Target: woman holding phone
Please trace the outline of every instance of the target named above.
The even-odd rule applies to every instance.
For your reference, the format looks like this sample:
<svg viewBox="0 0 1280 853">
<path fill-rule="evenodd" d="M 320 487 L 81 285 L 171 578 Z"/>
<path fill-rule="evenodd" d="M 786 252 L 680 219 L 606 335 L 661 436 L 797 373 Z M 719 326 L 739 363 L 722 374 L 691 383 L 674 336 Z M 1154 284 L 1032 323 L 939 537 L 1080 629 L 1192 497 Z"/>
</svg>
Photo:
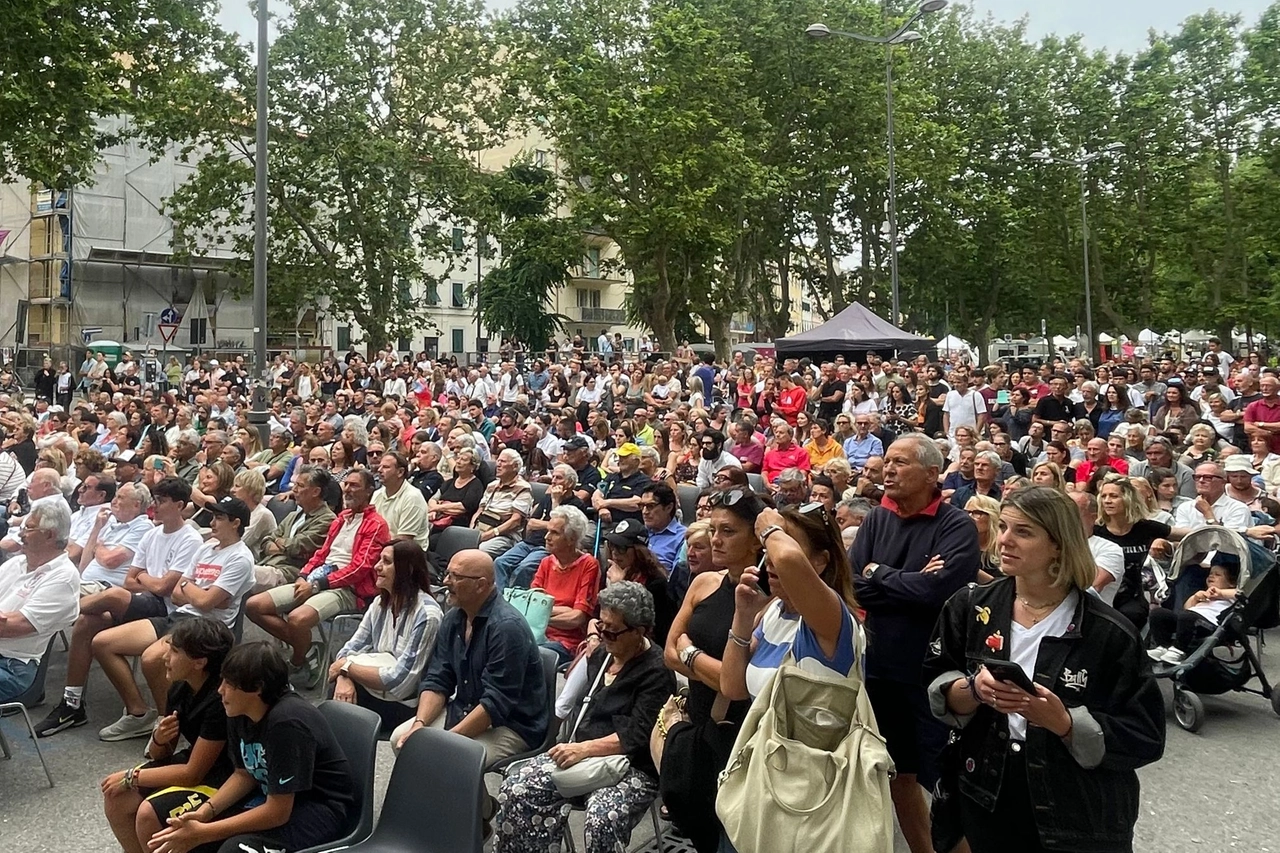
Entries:
<svg viewBox="0 0 1280 853">
<path fill-rule="evenodd" d="M 1137 768 L 1160 759 L 1165 742 L 1164 703 L 1132 625 L 1088 592 L 1097 572 L 1073 501 L 1059 490 L 1039 486 L 1022 489 L 1006 497 L 1000 515 L 1001 569 L 1007 577 L 984 586 L 972 585 L 951 597 L 940 616 L 923 668 L 933 713 L 960 730 L 939 787 L 973 853 L 1052 850 L 1131 851 L 1139 806 Z"/>
</svg>

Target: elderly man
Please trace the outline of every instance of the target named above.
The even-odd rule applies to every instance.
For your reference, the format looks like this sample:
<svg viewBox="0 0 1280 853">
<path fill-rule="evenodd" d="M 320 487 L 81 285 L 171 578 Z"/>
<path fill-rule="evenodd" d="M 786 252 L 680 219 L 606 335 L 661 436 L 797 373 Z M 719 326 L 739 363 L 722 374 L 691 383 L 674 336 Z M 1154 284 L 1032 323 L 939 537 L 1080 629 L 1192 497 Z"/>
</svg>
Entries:
<svg viewBox="0 0 1280 853">
<path fill-rule="evenodd" d="M 1172 444 L 1165 436 L 1153 436 L 1145 440 L 1144 445 L 1145 460 L 1133 462 L 1129 468 L 1128 474 L 1133 477 L 1144 476 L 1153 468 L 1165 468 L 1173 471 L 1178 485 L 1178 491 L 1181 496 L 1192 498 L 1197 494 L 1192 469 L 1182 463 L 1174 456 Z"/>
<path fill-rule="evenodd" d="M 36 728 L 37 736 L 46 737 L 87 722 L 87 711 L 83 701 L 84 688 L 93 658 L 92 641 L 96 636 L 112 627 L 135 621 L 168 616 L 170 609 L 170 595 L 185 571 L 192 566 L 203 542 L 198 531 L 186 523 L 182 513 L 191 497 L 191 487 L 179 477 L 166 477 L 157 484 L 152 495 L 156 524 L 143 535 L 134 554 L 123 584 L 83 597 L 69 644 L 66 678 L 62 700 Z"/>
<path fill-rule="evenodd" d="M 279 480 L 292 459 L 291 439 L 288 430 L 274 425 L 269 432 L 268 447 L 251 456 L 245 463 L 246 467 L 260 471 L 268 483 Z"/>
<path fill-rule="evenodd" d="M 495 587 L 492 557 L 479 550 L 461 551 L 451 559 L 444 582 L 451 610 L 445 615 L 437 635 L 435 649 L 421 684 L 422 691 L 414 719 L 394 729 L 390 739 L 396 753 L 415 730 L 427 726 L 442 728 L 473 739 L 485 747 L 486 765 L 532 748 L 542 742 L 551 719 L 540 653 L 522 614 L 504 599 Z"/>
<path fill-rule="evenodd" d="M 775 497 L 779 509 L 786 507 L 800 507 L 809 501 L 810 494 L 808 473 L 797 468 L 787 468 L 778 474 L 774 484 L 776 488 Z"/>
<path fill-rule="evenodd" d="M 65 553 L 70 528 L 70 513 L 64 504 L 48 503 L 36 507 L 23 519 L 18 534 L 23 552 L 0 565 L 0 703 L 12 701 L 29 689 L 33 683 L 50 638 L 58 631 L 70 627 L 79 614 L 79 573 Z"/>
<path fill-rule="evenodd" d="M 480 549 L 492 557 L 498 557 L 515 545 L 521 539 L 525 521 L 532 514 L 533 505 L 531 485 L 520 476 L 521 460 L 518 451 L 505 449 L 498 454 L 496 462 L 497 476 L 487 485 L 479 506 L 471 520 L 471 526 L 481 531 Z"/>
<path fill-rule="evenodd" d="M 1085 453 L 1085 461 L 1076 468 L 1076 481 L 1082 483 L 1088 482 L 1094 471 L 1101 467 L 1106 466 L 1121 474 L 1129 474 L 1129 464 L 1127 460 L 1120 457 L 1112 456 L 1108 443 L 1105 439 L 1094 437 L 1087 442 Z"/>
<path fill-rule="evenodd" d="M 194 486 L 201 466 L 196 457 L 200 451 L 201 441 L 199 434 L 194 429 L 184 429 L 179 432 L 176 440 L 171 446 L 170 454 L 175 464 L 175 474 Z"/>
<path fill-rule="evenodd" d="M 600 522 L 611 526 L 624 519 L 643 520 L 639 505 L 641 494 L 654 481 L 640 470 L 641 458 L 641 448 L 634 443 L 626 442 L 617 449 L 617 454 L 619 470 L 606 476 L 592 497 L 592 505 Z"/>
<path fill-rule="evenodd" d="M 1112 604 L 1119 589 L 1119 581 L 1124 577 L 1124 554 L 1122 548 L 1117 544 L 1093 533 L 1097 522 L 1098 503 L 1095 495 L 1082 491 L 1073 491 L 1068 494 L 1078 506 L 1082 526 L 1097 570 L 1097 574 L 1091 589 L 1107 604 Z"/>
<path fill-rule="evenodd" d="M 37 470 L 33 475 L 28 490 L 28 495 L 32 510 L 37 504 L 54 502 L 67 505 L 61 490 L 61 479 L 54 469 L 46 468 Z M 0 543 L 0 549 L 7 553 L 14 553 L 21 549 L 17 534 L 22 522 L 22 517 L 14 515 L 9 518 L 10 531 Z"/>
<path fill-rule="evenodd" d="M 593 464 L 590 449 L 585 437 L 576 437 L 565 442 L 562 448 L 561 461 L 572 469 L 576 476 L 574 494 L 585 506 L 590 502 L 595 491 L 600 485 L 602 481 L 599 468 Z"/>
<path fill-rule="evenodd" d="M 1217 524 L 1246 535 L 1268 535 L 1270 528 L 1254 529 L 1252 513 L 1246 505 L 1226 494 L 1226 478 L 1223 468 L 1216 463 L 1204 463 L 1195 468 L 1194 477 L 1197 494 L 1196 501 L 1187 501 L 1175 507 L 1171 538 L 1177 542 L 1191 532 L 1207 525 Z"/>
<path fill-rule="evenodd" d="M 427 520 L 426 500 L 422 493 L 407 482 L 408 461 L 402 454 L 393 451 L 383 453 L 378 464 L 382 485 L 375 493 L 372 500 L 373 506 L 386 521 L 392 538 L 415 540 L 425 551 L 428 546 L 429 526 Z"/>
<path fill-rule="evenodd" d="M 850 553 L 857 599 L 867 612 L 866 688 L 898 775 L 889 783 L 898 820 L 912 853 L 932 853 L 929 812 L 923 793 L 938 781 L 938 759 L 947 738 L 947 729 L 933 717 L 921 676 L 922 663 L 933 627 L 947 599 L 966 584 L 975 580 L 980 559 L 976 528 L 963 510 L 944 503 L 937 482 L 944 460 L 936 445 L 922 434 L 908 434 L 895 441 L 885 454 L 885 497 L 864 519 Z"/>
<path fill-rule="evenodd" d="M 437 471 L 442 457 L 442 448 L 437 444 L 430 441 L 424 441 L 420 446 L 415 456 L 415 464 L 408 477 L 409 484 L 418 490 L 426 500 L 437 494 L 444 482 L 444 476 Z"/>
<path fill-rule="evenodd" d="M 775 478 L 785 469 L 796 468 L 808 472 L 812 466 L 808 452 L 793 440 L 794 432 L 791 426 L 777 418 L 773 423 L 772 430 L 774 438 L 774 447 L 764 452 L 761 473 L 766 484 L 772 484 Z"/>
<path fill-rule="evenodd" d="M 367 469 L 356 468 L 348 472 L 342 483 L 344 509 L 330 525 L 325 541 L 301 570 L 293 586 L 280 586 L 252 596 L 246 604 L 246 615 L 271 635 L 287 643 L 292 649 L 291 664 L 294 675 L 303 676 L 307 687 L 315 687 L 323 673 L 319 646 L 311 644 L 312 630 L 321 621 L 327 621 L 340 613 L 361 611 L 377 594 L 375 566 L 383 548 L 390 539 L 387 523 L 371 505 L 374 488 L 373 476 Z"/>
<path fill-rule="evenodd" d="M 294 584 L 300 571 L 323 544 L 335 515 L 324 498 L 332 482 L 329 472 L 319 466 L 305 465 L 296 472 L 292 485 L 292 492 L 297 508 L 283 518 L 276 527 L 275 532 L 262 543 L 262 558 L 255 566 L 255 592 L 262 592 L 275 587 Z"/>
<path fill-rule="evenodd" d="M 1262 397 L 1248 404 L 1244 410 L 1244 429 L 1249 436 L 1263 436 L 1268 440 L 1270 453 L 1280 453 L 1280 377 L 1269 370 L 1259 376 L 1259 387 Z"/>
<path fill-rule="evenodd" d="M 551 474 L 551 481 L 543 496 L 535 505 L 525 527 L 524 539 L 494 561 L 495 583 L 500 591 L 508 587 L 527 589 L 540 563 L 549 553 L 546 547 L 546 537 L 551 510 L 561 506 L 572 506 L 585 513 L 586 505 L 578 495 L 577 489 L 578 485 L 577 474 L 570 465 L 562 463 L 554 467 Z"/>
<path fill-rule="evenodd" d="M 884 453 L 884 446 L 881 440 L 870 433 L 872 421 L 868 414 L 864 413 L 856 415 L 854 422 L 855 430 L 854 435 L 844 441 L 844 452 L 855 474 L 865 466 L 868 459 L 873 456 L 882 457 Z"/>
<path fill-rule="evenodd" d="M 81 589 L 82 595 L 91 595 L 113 587 L 123 586 L 137 549 L 145 534 L 154 527 L 146 515 L 151 503 L 150 491 L 142 484 L 126 484 L 117 490 L 109 508 L 104 506 L 98 509 L 86 543 L 78 560 L 82 578 Z"/>
</svg>

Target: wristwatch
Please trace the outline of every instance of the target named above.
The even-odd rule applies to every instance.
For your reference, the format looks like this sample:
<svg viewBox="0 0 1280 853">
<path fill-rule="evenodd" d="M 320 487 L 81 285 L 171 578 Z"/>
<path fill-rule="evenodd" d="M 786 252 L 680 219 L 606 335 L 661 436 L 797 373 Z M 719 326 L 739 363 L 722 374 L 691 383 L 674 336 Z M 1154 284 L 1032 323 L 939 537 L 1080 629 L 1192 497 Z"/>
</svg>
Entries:
<svg viewBox="0 0 1280 853">
<path fill-rule="evenodd" d="M 348 658 L 344 660 L 343 664 L 340 668 L 340 673 L 347 674 L 351 665 L 351 660 Z"/>
<path fill-rule="evenodd" d="M 871 578 L 880 567 L 880 564 L 874 562 L 867 564 L 862 573 L 864 578 Z"/>
<path fill-rule="evenodd" d="M 782 526 L 775 524 L 771 524 L 762 531 L 759 537 L 759 540 L 762 545 L 766 544 L 769 537 L 775 533 L 783 530 Z"/>
<path fill-rule="evenodd" d="M 691 667 L 691 663 L 693 659 L 701 650 L 695 645 L 690 645 L 680 651 L 679 656 L 682 663 L 686 668 Z"/>
</svg>

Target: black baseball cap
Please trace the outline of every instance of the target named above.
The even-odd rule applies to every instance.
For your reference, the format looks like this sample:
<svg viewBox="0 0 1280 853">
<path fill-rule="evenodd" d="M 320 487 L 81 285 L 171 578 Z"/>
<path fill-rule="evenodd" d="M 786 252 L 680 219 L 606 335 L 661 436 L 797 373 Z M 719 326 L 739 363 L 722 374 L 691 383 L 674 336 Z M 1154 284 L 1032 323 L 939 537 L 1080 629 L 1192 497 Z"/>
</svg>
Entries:
<svg viewBox="0 0 1280 853">
<path fill-rule="evenodd" d="M 648 532 L 642 523 L 633 519 L 622 519 L 611 532 L 604 534 L 604 538 L 610 543 L 621 548 L 628 548 L 640 546 L 647 546 L 649 539 Z"/>
<path fill-rule="evenodd" d="M 563 442 L 562 449 L 566 451 L 588 449 L 589 444 L 586 438 L 580 435 L 576 435 Z"/>
<path fill-rule="evenodd" d="M 230 518 L 240 520 L 240 534 L 246 532 L 251 520 L 251 512 L 248 506 L 241 500 L 232 496 L 228 496 L 207 505 L 207 509 L 212 513 L 225 515 Z"/>
</svg>

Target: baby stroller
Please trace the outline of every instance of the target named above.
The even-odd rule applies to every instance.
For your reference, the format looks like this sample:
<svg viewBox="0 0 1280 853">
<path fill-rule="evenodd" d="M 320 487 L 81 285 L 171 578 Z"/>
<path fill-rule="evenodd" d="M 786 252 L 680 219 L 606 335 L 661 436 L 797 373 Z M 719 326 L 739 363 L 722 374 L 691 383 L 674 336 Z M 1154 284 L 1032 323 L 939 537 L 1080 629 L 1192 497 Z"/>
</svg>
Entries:
<svg viewBox="0 0 1280 853">
<path fill-rule="evenodd" d="M 1218 695 L 1233 691 L 1254 693 L 1270 700 L 1273 710 L 1280 716 L 1280 690 L 1272 690 L 1250 641 L 1250 634 L 1280 624 L 1280 569 L 1276 568 L 1276 556 L 1233 531 L 1219 526 L 1209 526 L 1194 531 L 1179 543 L 1166 574 L 1175 609 L 1181 609 L 1183 603 L 1193 592 L 1204 588 L 1205 569 L 1200 567 L 1206 556 L 1215 551 L 1235 555 L 1240 561 L 1239 596 L 1222 615 L 1217 629 L 1177 664 L 1155 664 L 1154 674 L 1158 678 L 1170 678 L 1174 691 L 1173 707 L 1176 721 L 1185 730 L 1196 733 L 1203 724 L 1206 714 L 1199 694 Z M 1262 689 L 1248 687 L 1255 675 Z"/>
</svg>

